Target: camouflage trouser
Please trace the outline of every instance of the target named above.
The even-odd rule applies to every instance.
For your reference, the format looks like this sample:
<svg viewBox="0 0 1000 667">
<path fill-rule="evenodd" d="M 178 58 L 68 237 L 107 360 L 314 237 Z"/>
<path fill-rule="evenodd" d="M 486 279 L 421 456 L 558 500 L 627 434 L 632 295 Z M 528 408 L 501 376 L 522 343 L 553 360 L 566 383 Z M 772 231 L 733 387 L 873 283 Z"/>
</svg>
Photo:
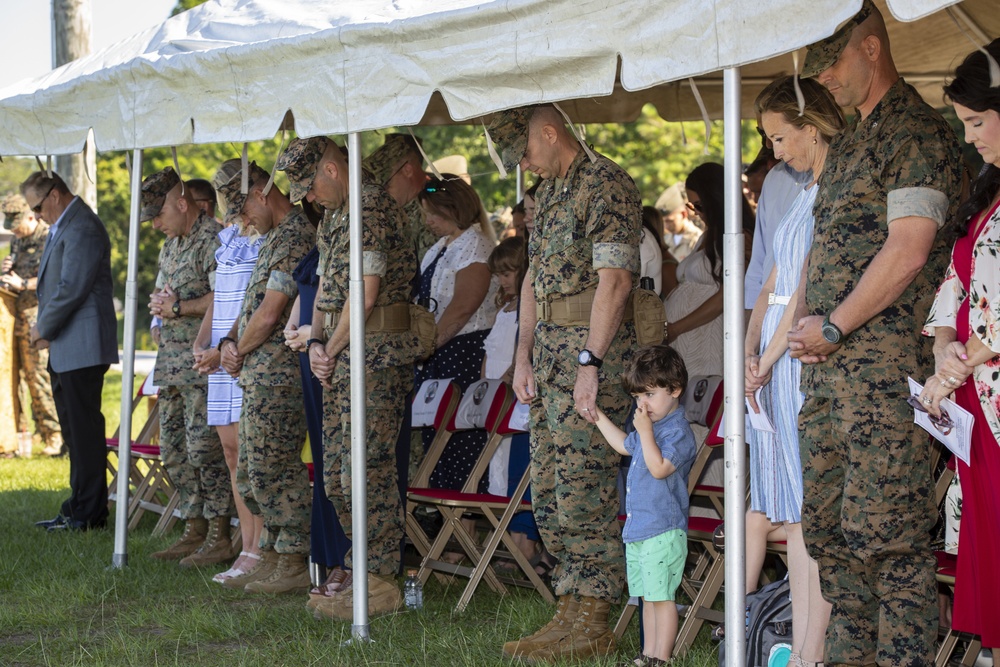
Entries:
<svg viewBox="0 0 1000 667">
<path fill-rule="evenodd" d="M 400 543 L 404 533 L 396 463 L 396 446 L 408 394 L 412 387 L 413 368 L 409 365 L 392 367 L 366 373 L 366 412 L 368 535 L 368 572 L 395 576 L 399 567 Z M 327 494 L 334 506 L 348 539 L 352 539 L 350 396 L 349 360 L 346 352 L 338 359 L 333 378 L 334 390 L 324 392 L 324 481 Z M 345 565 L 351 568 L 353 555 L 350 550 L 345 557 Z"/>
<path fill-rule="evenodd" d="M 607 443 L 597 428 L 580 417 L 574 407 L 573 388 L 541 382 L 531 409 L 531 489 L 534 514 L 544 546 L 559 560 L 552 579 L 556 595 L 576 594 L 616 602 L 622 592 L 624 580 L 624 562 L 620 528 L 617 519 L 619 503 L 616 483 L 620 457 Z M 623 425 L 630 405 L 627 395 L 612 380 L 605 380 L 599 391 L 597 404 L 615 424 Z"/>
<path fill-rule="evenodd" d="M 40 435 L 48 445 L 53 435 L 61 435 L 61 430 L 52 393 L 50 377 L 47 370 L 49 353 L 47 349 L 39 350 L 30 345 L 30 328 L 37 320 L 37 307 L 18 311 L 14 329 L 16 347 L 20 368 L 30 394 L 32 415 Z"/>
<path fill-rule="evenodd" d="M 825 656 L 826 665 L 877 665 L 926 666 L 934 663 L 938 618 L 934 555 L 930 546 L 930 532 L 936 520 L 929 457 L 931 448 L 926 435 L 912 424 L 912 413 L 904 394 L 828 398 L 807 396 L 799 420 L 804 481 L 803 530 L 810 556 L 818 562 L 823 596 L 834 605 L 826 637 Z"/>
<path fill-rule="evenodd" d="M 158 400 L 160 419 L 160 440 L 161 460 L 180 496 L 178 510 L 182 518 L 213 518 L 232 515 L 233 503 L 228 469 L 225 463 L 222 446 L 215 428 L 207 426 L 207 385 L 193 385 L 182 387 L 161 387 Z"/>
<path fill-rule="evenodd" d="M 288 554 L 310 554 L 310 518 L 312 495 L 307 469 L 301 457 L 307 431 L 301 386 L 244 386 L 243 406 L 238 427 L 239 447 L 237 470 L 237 488 L 252 513 L 262 517 L 264 528 L 258 545 L 263 549 Z"/>
</svg>

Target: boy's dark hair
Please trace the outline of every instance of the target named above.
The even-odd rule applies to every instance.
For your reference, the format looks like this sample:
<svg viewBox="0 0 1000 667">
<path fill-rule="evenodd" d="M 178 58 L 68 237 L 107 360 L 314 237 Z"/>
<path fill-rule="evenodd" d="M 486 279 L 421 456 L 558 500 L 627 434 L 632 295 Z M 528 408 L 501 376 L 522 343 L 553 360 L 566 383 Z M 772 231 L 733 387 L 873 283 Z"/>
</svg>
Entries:
<svg viewBox="0 0 1000 667">
<path fill-rule="evenodd" d="M 679 389 L 683 393 L 689 380 L 685 364 L 676 350 L 665 344 L 644 346 L 636 351 L 622 376 L 622 386 L 628 394 L 640 393 L 649 388 L 665 388 L 671 391 Z"/>
</svg>

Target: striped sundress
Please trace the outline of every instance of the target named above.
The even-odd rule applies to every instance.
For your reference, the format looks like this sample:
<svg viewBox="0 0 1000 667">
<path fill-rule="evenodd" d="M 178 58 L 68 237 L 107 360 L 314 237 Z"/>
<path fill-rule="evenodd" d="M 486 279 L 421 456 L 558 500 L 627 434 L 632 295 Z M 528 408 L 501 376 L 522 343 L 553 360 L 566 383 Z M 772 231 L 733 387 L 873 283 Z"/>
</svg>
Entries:
<svg viewBox="0 0 1000 667">
<path fill-rule="evenodd" d="M 800 389 L 801 362 L 790 357 L 787 350 L 773 366 L 771 379 L 761 393 L 761 408 L 769 417 L 776 430 L 775 434 L 748 428 L 750 453 L 751 509 L 765 513 L 772 522 L 800 522 L 803 497 L 803 479 L 798 436 L 798 415 L 803 403 L 803 396 Z M 798 285 L 802 268 L 812 243 L 814 223 L 813 206 L 818 188 L 814 184 L 800 193 L 782 219 L 774 238 L 774 254 L 777 271 L 774 292 L 777 296 L 791 297 Z M 764 350 L 774 334 L 785 311 L 786 305 L 774 304 L 768 307 L 762 323 L 760 351 Z"/>
<path fill-rule="evenodd" d="M 239 235 L 239 226 L 235 224 L 219 232 L 220 246 L 216 252 L 217 263 L 212 324 L 212 345 L 217 346 L 220 339 L 229 333 L 241 310 L 242 302 L 258 257 L 259 249 L 266 237 L 261 236 L 251 245 L 247 237 Z M 207 401 L 209 426 L 217 426 L 238 423 L 242 405 L 243 391 L 236 383 L 236 379 L 221 371 L 209 375 L 208 396 Z"/>
</svg>

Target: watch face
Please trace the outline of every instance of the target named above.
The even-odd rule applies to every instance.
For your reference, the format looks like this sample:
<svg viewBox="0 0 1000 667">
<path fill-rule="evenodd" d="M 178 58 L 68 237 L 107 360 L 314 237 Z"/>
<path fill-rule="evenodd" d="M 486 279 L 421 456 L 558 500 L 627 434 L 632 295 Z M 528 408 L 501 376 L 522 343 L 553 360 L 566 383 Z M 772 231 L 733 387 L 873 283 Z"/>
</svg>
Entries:
<svg viewBox="0 0 1000 667">
<path fill-rule="evenodd" d="M 834 326 L 828 324 L 822 327 L 822 332 L 823 336 L 826 341 L 832 344 L 838 343 L 840 341 L 840 337 L 839 332 Z"/>
<path fill-rule="evenodd" d="M 582 350 L 578 356 L 578 360 L 581 365 L 589 365 L 592 359 L 591 353 L 587 350 Z"/>
</svg>

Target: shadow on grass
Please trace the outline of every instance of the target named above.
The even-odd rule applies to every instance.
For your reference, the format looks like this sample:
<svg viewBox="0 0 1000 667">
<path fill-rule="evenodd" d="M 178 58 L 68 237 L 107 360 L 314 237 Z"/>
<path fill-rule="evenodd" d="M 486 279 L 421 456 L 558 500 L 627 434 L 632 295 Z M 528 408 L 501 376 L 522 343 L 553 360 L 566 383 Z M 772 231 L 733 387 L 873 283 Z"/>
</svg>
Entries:
<svg viewBox="0 0 1000 667">
<path fill-rule="evenodd" d="M 503 642 L 531 633 L 549 619 L 554 610 L 532 591 L 517 588 L 503 598 L 481 585 L 464 614 L 453 611 L 465 581 L 444 585 L 432 578 L 425 588 L 425 610 L 420 613 L 403 612 L 370 620 L 371 644 L 344 645 L 351 637 L 351 625 L 345 622 L 314 620 L 305 607 L 306 595 L 254 596 L 223 588 L 210 580 L 222 568 L 186 570 L 148 557 L 174 539 L 181 530 L 156 540 L 149 536 L 156 516 L 150 516 L 128 535 L 128 565 L 122 569 L 110 568 L 114 545 L 113 529 L 73 534 L 49 534 L 33 526 L 34 521 L 54 516 L 67 491 L 68 463 L 64 460 L 31 459 L 0 462 L 0 658 L 4 667 L 183 666 L 245 666 L 249 667 L 391 665 L 488 667 L 521 664 L 501 656 Z M 714 647 L 703 636 L 677 667 L 717 665 Z M 637 653 L 637 625 L 633 622 L 616 656 L 586 663 L 610 667 Z"/>
</svg>

